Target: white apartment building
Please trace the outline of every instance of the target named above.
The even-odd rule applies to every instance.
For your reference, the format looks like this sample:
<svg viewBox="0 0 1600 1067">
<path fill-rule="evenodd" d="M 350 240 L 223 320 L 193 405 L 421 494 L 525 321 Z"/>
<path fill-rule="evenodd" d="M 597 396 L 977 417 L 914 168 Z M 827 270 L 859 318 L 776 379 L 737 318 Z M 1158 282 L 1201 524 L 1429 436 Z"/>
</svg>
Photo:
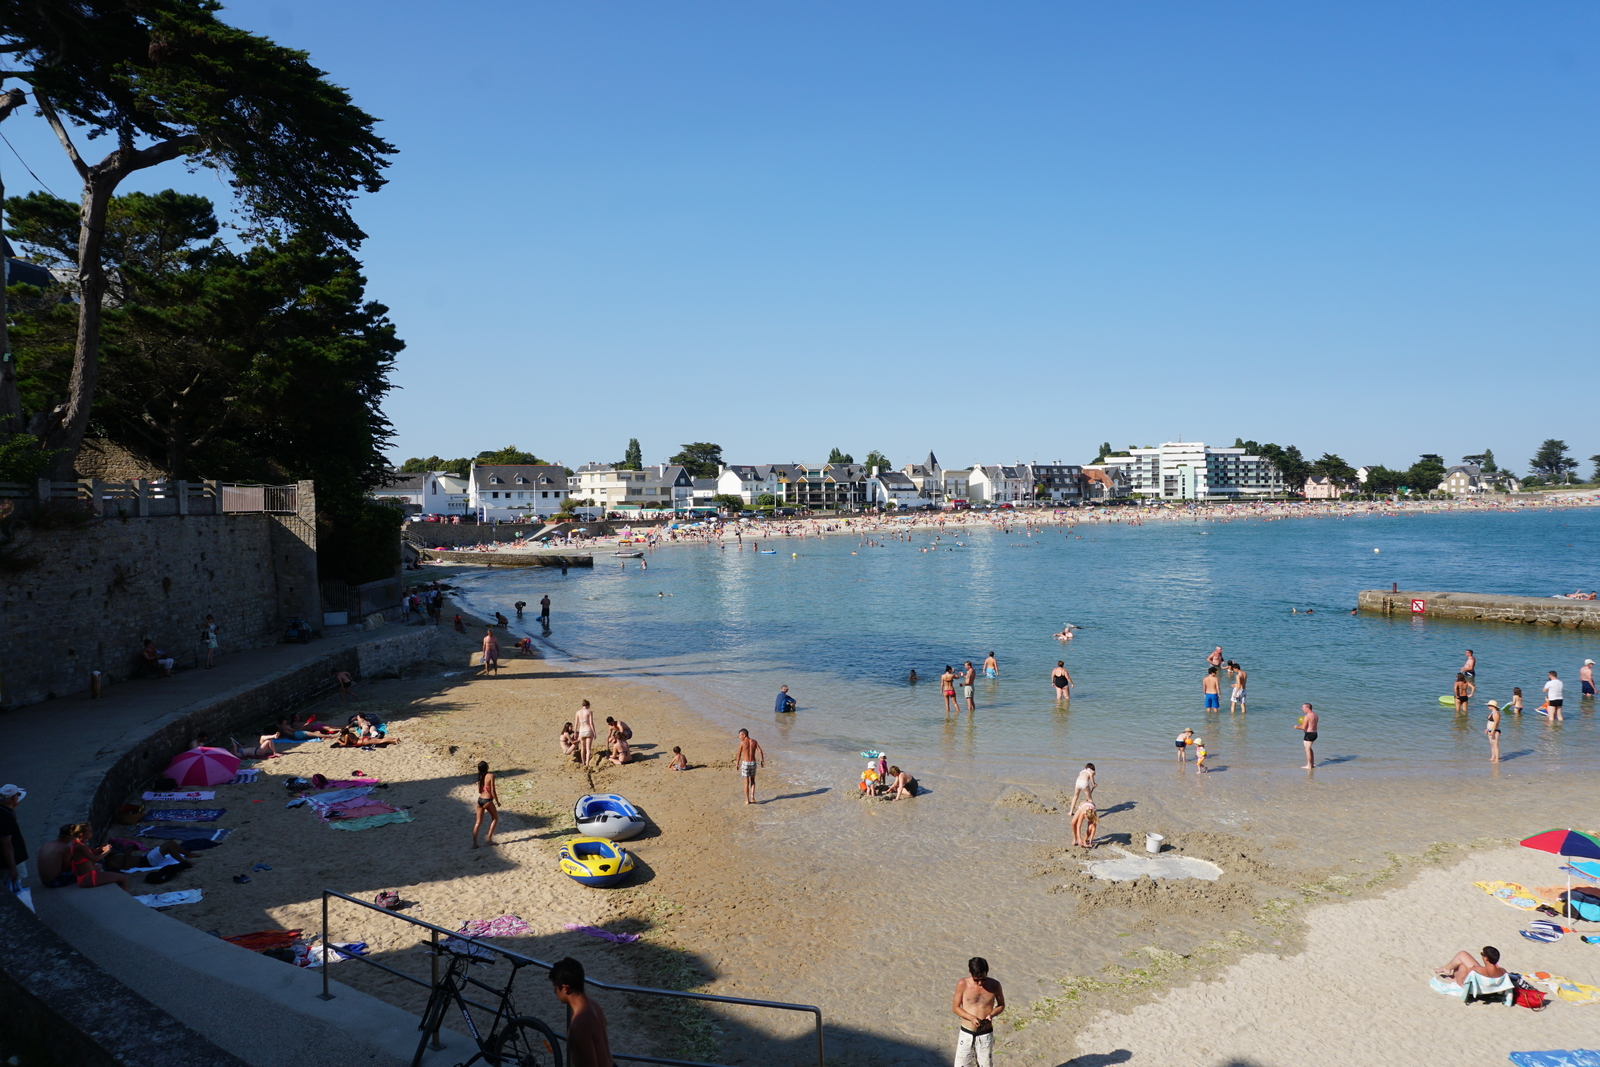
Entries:
<svg viewBox="0 0 1600 1067">
<path fill-rule="evenodd" d="M 1118 468 L 1125 471 L 1132 495 L 1148 499 L 1225 501 L 1257 499 L 1283 495 L 1285 491 L 1281 474 L 1271 462 L 1260 456 L 1247 455 L 1243 448 L 1213 448 L 1199 442 L 1167 442 L 1156 448 L 1132 449 L 1127 457 L 1107 456 L 1101 465 L 1108 469 Z"/>
<path fill-rule="evenodd" d="M 556 465 L 481 465 L 474 462 L 469 470 L 467 507 L 483 521 L 504 520 L 531 520 L 548 518 L 562 508 L 569 488 L 564 466 Z"/>
<path fill-rule="evenodd" d="M 468 480 L 445 470 L 413 473 L 395 474 L 392 484 L 373 489 L 370 494 L 375 500 L 401 502 L 407 515 L 429 515 L 460 516 L 466 511 Z"/>
<path fill-rule="evenodd" d="M 635 510 L 686 511 L 693 506 L 694 480 L 683 466 L 670 464 L 650 466 L 638 471 L 620 469 L 607 464 L 586 464 L 577 469 L 571 480 L 572 496 L 582 500 L 592 500 L 603 515 L 619 510 Z"/>
<path fill-rule="evenodd" d="M 1031 473 L 1027 465 L 975 465 L 971 470 L 968 481 L 971 502 L 1014 503 L 1029 499 L 1032 495 Z"/>
<path fill-rule="evenodd" d="M 781 498 L 786 478 L 792 477 L 793 465 L 775 464 L 747 465 L 723 465 L 717 479 L 717 494 L 737 496 L 747 505 L 755 506 L 762 495 L 771 495 L 775 501 Z"/>
</svg>

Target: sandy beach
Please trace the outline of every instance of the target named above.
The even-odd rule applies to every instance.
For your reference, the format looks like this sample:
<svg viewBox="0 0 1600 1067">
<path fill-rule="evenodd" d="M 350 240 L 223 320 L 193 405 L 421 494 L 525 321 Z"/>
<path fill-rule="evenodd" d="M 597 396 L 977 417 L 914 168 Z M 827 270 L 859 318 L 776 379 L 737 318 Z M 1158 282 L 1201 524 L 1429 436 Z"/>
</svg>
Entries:
<svg viewBox="0 0 1600 1067">
<path fill-rule="evenodd" d="M 645 677 L 592 676 L 533 658 L 511 658 L 495 678 L 467 666 L 477 639 L 443 630 L 434 664 L 360 687 L 357 703 L 386 717 L 401 744 L 369 753 L 310 743 L 265 764 L 258 784 L 218 789 L 234 834 L 170 887 L 204 886 L 207 899 L 168 914 L 225 936 L 272 928 L 318 930 L 322 887 L 368 899 L 386 888 L 401 894 L 403 913 L 456 930 L 467 921 L 516 914 L 530 930 L 504 943 L 543 960 L 578 955 L 598 978 L 820 1005 L 828 1024 L 829 1060 L 843 1065 L 947 1063 L 956 1035 L 948 997 L 970 954 L 987 956 L 1011 1000 L 996 1045 L 1008 1064 L 1164 1063 L 1294 1065 L 1431 1053 L 1467 1063 L 1501 1063 L 1508 1049 L 1571 1046 L 1590 1039 L 1598 1006 L 1557 1003 L 1545 1012 L 1461 1004 L 1428 990 L 1429 970 L 1462 948 L 1499 945 L 1512 968 L 1545 969 L 1583 983 L 1600 980 L 1600 950 L 1571 935 L 1551 946 L 1517 936 L 1527 917 L 1469 885 L 1485 878 L 1544 885 L 1560 881 L 1554 858 L 1507 846 L 1549 822 L 1551 801 L 1579 784 L 1564 775 L 1490 775 L 1441 790 L 1427 779 L 1382 782 L 1305 778 L 1197 785 L 1188 774 L 1132 789 L 1103 767 L 1099 859 L 1140 852 L 1146 831 L 1165 833 L 1172 855 L 1209 860 L 1224 870 L 1219 879 L 1108 882 L 1087 876 L 1055 783 L 990 780 L 896 804 L 855 800 L 853 779 L 821 784 L 788 776 L 782 735 L 757 731 L 769 758 L 754 808 L 742 803 L 731 738 Z M 806 1020 L 752 1010 L 675 1009 L 608 999 L 617 1051 L 740 1063 L 807 1063 Z M 553 859 L 578 794 L 621 791 L 649 815 L 651 827 L 629 846 L 641 864 L 632 881 L 614 890 L 585 889 L 561 875 Z M 414 821 L 344 833 L 285 803 L 287 777 L 382 777 L 381 799 L 409 811 Z M 561 755 L 555 736 L 583 698 L 634 727 L 637 764 L 584 771 Z M 375 958 L 419 976 L 428 972 L 418 930 L 368 910 L 334 906 L 332 939 L 367 941 Z M 496 848 L 470 849 L 474 763 L 482 758 L 498 772 L 504 808 Z M 416 1011 L 425 991 L 355 963 L 338 963 L 335 977 Z M 558 1022 L 561 1012 L 537 973 L 522 983 L 522 1009 Z M 565 929 L 569 923 L 642 936 L 622 946 Z M 695 768 L 685 775 L 667 772 L 670 746 L 681 745 Z M 992 850 L 1000 832 L 1030 842 L 1024 853 Z M 327 720 L 348 713 L 334 699 L 317 710 Z"/>
</svg>

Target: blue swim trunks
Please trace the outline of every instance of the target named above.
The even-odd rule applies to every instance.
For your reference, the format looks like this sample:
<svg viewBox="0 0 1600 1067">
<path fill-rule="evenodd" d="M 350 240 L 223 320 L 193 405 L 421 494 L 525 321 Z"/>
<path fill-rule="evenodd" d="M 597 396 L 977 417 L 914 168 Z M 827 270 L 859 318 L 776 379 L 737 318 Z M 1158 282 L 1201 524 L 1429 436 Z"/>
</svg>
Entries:
<svg viewBox="0 0 1600 1067">
<path fill-rule="evenodd" d="M 1219 694 L 1211 693 L 1205 694 L 1205 707 L 1208 709 L 1219 709 Z"/>
</svg>

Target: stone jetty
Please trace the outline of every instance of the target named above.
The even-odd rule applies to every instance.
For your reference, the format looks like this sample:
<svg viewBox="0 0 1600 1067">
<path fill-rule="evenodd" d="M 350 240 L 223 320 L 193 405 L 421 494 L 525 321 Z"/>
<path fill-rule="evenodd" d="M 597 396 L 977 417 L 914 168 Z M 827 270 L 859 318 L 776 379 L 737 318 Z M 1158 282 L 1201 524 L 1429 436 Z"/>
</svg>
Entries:
<svg viewBox="0 0 1600 1067">
<path fill-rule="evenodd" d="M 1359 593 L 1358 604 L 1361 609 L 1391 615 L 1401 615 L 1600 629 L 1600 602 L 1559 598 L 1443 591 L 1366 590 Z"/>
</svg>

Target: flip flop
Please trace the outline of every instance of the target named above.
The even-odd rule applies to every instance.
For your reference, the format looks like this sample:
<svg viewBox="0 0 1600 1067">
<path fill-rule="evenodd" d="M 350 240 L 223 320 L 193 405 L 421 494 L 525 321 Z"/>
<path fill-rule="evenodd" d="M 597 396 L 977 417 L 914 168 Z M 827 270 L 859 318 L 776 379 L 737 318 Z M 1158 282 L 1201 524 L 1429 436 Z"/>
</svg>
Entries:
<svg viewBox="0 0 1600 1067">
<path fill-rule="evenodd" d="M 263 863 L 258 862 L 252 869 L 252 871 L 271 871 L 272 867 Z"/>
<path fill-rule="evenodd" d="M 237 884 L 245 884 L 250 882 L 251 880 L 248 875 L 234 875 L 233 881 Z"/>
</svg>

